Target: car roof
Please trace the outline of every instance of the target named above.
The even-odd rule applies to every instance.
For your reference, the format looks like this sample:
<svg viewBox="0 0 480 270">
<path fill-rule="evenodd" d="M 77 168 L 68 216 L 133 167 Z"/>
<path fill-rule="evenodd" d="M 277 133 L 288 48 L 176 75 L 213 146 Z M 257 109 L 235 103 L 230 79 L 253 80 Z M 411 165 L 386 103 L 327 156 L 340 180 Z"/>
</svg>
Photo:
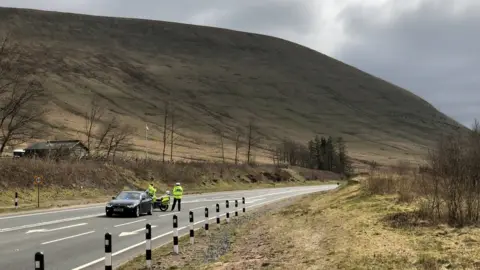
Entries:
<svg viewBox="0 0 480 270">
<path fill-rule="evenodd" d="M 124 193 L 122 192 L 129 193 L 146 193 L 143 191 L 122 191 L 119 193 Z"/>
</svg>

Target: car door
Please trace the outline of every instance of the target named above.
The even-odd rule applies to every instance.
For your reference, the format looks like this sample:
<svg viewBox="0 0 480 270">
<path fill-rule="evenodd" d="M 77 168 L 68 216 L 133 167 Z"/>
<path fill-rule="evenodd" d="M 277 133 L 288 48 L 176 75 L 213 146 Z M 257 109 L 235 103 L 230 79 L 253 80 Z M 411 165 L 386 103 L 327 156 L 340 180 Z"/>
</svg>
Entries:
<svg viewBox="0 0 480 270">
<path fill-rule="evenodd" d="M 146 211 L 146 206 L 145 202 L 146 196 L 145 194 L 141 194 L 140 197 L 140 209 L 141 213 L 145 213 L 147 210 Z"/>
<path fill-rule="evenodd" d="M 142 194 L 141 195 L 141 199 L 142 211 L 143 213 L 147 213 L 150 209 L 150 201 L 151 201 L 148 196 L 147 196 L 146 193 Z"/>
</svg>

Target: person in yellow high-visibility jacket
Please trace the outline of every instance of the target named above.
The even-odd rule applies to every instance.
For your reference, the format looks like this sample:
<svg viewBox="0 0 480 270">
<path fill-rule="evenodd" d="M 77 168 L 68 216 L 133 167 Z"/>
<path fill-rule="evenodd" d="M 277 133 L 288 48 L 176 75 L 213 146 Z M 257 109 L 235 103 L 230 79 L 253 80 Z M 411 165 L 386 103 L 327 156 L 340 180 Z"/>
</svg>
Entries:
<svg viewBox="0 0 480 270">
<path fill-rule="evenodd" d="M 154 187 L 153 183 L 151 183 L 148 188 L 147 191 L 152 198 L 152 202 L 155 203 L 157 198 L 156 197 L 156 189 Z"/>
<path fill-rule="evenodd" d="M 173 195 L 174 199 L 171 211 L 173 211 L 175 207 L 177 202 L 178 202 L 178 211 L 181 211 L 181 201 L 183 194 L 183 189 L 180 184 L 181 183 L 176 183 L 175 187 L 173 189 Z"/>
</svg>

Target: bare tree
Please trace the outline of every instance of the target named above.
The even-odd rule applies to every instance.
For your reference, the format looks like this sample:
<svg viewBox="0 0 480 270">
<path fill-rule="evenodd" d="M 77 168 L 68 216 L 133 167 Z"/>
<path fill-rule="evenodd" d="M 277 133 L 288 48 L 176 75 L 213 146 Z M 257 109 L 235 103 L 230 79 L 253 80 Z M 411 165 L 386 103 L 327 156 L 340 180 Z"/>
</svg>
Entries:
<svg viewBox="0 0 480 270">
<path fill-rule="evenodd" d="M 214 133 L 219 137 L 220 143 L 220 147 L 221 153 L 222 163 L 225 164 L 225 159 L 224 142 L 224 134 L 225 136 L 222 126 L 219 125 L 214 128 Z"/>
<path fill-rule="evenodd" d="M 98 155 L 102 150 L 107 152 L 107 158 L 113 146 L 113 142 L 112 135 L 115 131 L 120 126 L 115 116 L 112 116 L 103 126 L 98 132 L 98 141 L 96 147 L 96 151 Z"/>
<path fill-rule="evenodd" d="M 169 110 L 169 103 L 170 102 L 166 101 L 164 103 L 164 112 L 163 135 L 163 148 L 162 161 L 164 164 L 165 160 L 166 151 L 167 139 L 167 131 L 168 125 L 167 127 L 168 122 Z"/>
<path fill-rule="evenodd" d="M 278 146 L 275 146 L 270 149 L 270 151 L 271 157 L 274 165 L 278 167 L 280 163 L 281 152 Z"/>
<path fill-rule="evenodd" d="M 258 127 L 256 126 L 255 119 L 251 118 L 248 124 L 247 131 L 248 129 L 247 142 L 247 164 L 250 164 L 251 159 L 252 155 L 252 148 L 257 147 L 260 141 L 260 137 L 258 133 Z"/>
<path fill-rule="evenodd" d="M 112 161 L 115 162 L 116 153 L 119 152 L 124 152 L 130 150 L 131 146 L 132 146 L 131 139 L 133 137 L 135 130 L 134 128 L 128 125 L 124 125 L 117 128 L 113 131 L 112 138 Z"/>
<path fill-rule="evenodd" d="M 0 154 L 4 152 L 6 145 L 10 145 L 20 144 L 38 135 L 41 130 L 37 128 L 46 112 L 46 111 L 41 103 L 44 90 L 42 83 L 35 79 L 29 78 L 29 73 L 18 68 L 18 59 L 21 59 L 23 53 L 18 46 L 10 44 L 8 39 L 4 38 L 0 43 L 0 126 L 1 130 L 0 147 Z"/>
<path fill-rule="evenodd" d="M 235 139 L 235 164 L 238 164 L 238 159 L 239 149 L 241 148 L 242 144 L 242 139 L 241 141 L 242 134 L 242 130 L 241 128 L 237 128 L 236 130 Z"/>
<path fill-rule="evenodd" d="M 94 142 L 95 132 L 96 126 L 101 120 L 103 116 L 104 112 L 103 108 L 98 104 L 95 98 L 96 97 L 93 97 L 90 104 L 90 110 L 85 113 L 85 123 L 84 132 L 85 130 L 87 148 L 90 150 Z"/>
<path fill-rule="evenodd" d="M 170 129 L 169 127 L 170 133 L 170 161 L 173 162 L 173 154 L 175 141 L 181 136 L 178 132 L 181 127 L 181 122 L 178 121 L 179 119 L 176 108 L 172 105 L 170 108 L 169 112 L 170 116 Z"/>
</svg>

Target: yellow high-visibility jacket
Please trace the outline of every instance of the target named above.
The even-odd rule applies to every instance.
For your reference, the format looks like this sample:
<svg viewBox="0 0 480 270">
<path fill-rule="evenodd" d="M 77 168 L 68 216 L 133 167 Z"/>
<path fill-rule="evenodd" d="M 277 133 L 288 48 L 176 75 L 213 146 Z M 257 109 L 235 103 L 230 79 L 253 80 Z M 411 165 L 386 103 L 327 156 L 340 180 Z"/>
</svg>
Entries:
<svg viewBox="0 0 480 270">
<path fill-rule="evenodd" d="M 182 199 L 183 193 L 183 188 L 180 186 L 175 186 L 173 190 L 173 197 L 176 199 Z"/>
</svg>

